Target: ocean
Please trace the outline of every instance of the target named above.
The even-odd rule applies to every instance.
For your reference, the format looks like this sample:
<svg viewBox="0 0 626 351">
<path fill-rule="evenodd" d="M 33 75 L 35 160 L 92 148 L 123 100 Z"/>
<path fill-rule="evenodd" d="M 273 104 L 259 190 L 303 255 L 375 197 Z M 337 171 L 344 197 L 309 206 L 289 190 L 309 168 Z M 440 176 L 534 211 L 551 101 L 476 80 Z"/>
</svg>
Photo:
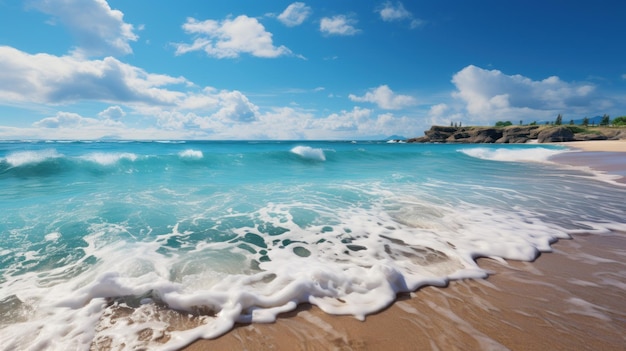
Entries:
<svg viewBox="0 0 626 351">
<path fill-rule="evenodd" d="M 427 285 L 444 286 L 452 279 L 484 279 L 488 274 L 475 263 L 476 258 L 533 261 L 556 241 L 580 234 L 603 235 L 626 232 L 626 187 L 613 182 L 610 176 L 549 162 L 550 157 L 571 151 L 555 145 L 485 145 L 409 144 L 359 141 L 99 141 L 0 141 L 0 350 L 179 349 L 199 338 L 215 338 L 231 330 L 236 323 L 272 322 L 278 314 L 294 310 L 299 303 L 312 303 L 329 314 L 350 315 L 362 319 L 391 305 L 400 292 L 410 292 Z"/>
</svg>

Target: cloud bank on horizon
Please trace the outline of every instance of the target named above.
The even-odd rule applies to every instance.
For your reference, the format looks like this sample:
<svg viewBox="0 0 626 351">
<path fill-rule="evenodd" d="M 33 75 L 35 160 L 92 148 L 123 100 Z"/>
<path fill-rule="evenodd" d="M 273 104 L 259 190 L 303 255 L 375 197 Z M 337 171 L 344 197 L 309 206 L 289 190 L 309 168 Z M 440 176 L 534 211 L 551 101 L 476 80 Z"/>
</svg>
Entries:
<svg viewBox="0 0 626 351">
<path fill-rule="evenodd" d="M 392 135 L 419 136 L 432 124 L 492 124 L 499 120 L 526 121 L 553 120 L 558 113 L 573 119 L 607 113 L 616 116 L 626 114 L 626 65 L 622 62 L 626 49 L 618 43 L 626 32 L 618 27 L 576 27 L 565 24 L 555 29 L 556 14 L 588 21 L 616 13 L 624 5 L 610 2 L 614 8 L 574 5 L 564 11 L 542 14 L 530 5 L 518 9 L 533 17 L 536 29 L 527 29 L 526 23 L 510 18 L 511 8 L 492 6 L 487 9 L 458 0 L 455 6 L 382 1 L 367 8 L 356 0 L 334 3 L 232 1 L 182 6 L 141 0 L 126 2 L 110 0 L 34 0 L 21 4 L 0 3 L 0 19 L 7 23 L 0 31 L 0 139 L 374 139 Z M 500 27 L 497 18 L 509 25 Z M 486 21 L 480 15 L 497 20 Z"/>
</svg>

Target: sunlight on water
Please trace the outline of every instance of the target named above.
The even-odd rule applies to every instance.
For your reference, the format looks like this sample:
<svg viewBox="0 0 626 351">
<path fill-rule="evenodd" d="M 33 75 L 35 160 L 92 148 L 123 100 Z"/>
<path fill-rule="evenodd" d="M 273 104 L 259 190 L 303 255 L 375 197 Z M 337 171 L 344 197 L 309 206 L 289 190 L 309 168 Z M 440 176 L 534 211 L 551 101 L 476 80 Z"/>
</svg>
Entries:
<svg viewBox="0 0 626 351">
<path fill-rule="evenodd" d="M 232 142 L 128 143 L 16 143 L 0 144 L 0 272 L 0 343 L 10 349 L 88 349 L 92 345 L 108 347 L 177 349 L 198 338 L 213 338 L 230 330 L 236 322 L 266 322 L 304 302 L 313 303 L 328 313 L 353 315 L 361 319 L 390 305 L 399 292 L 412 291 L 424 285 L 444 285 L 451 279 L 486 277 L 474 260 L 483 256 L 517 260 L 533 260 L 553 242 L 579 232 L 606 233 L 626 230 L 623 218 L 625 189 L 612 187 L 581 171 L 560 169 L 546 164 L 548 157 L 564 149 L 533 146 L 463 147 L 456 145 L 321 142 L 303 143 L 280 142 L 264 143 Z"/>
</svg>

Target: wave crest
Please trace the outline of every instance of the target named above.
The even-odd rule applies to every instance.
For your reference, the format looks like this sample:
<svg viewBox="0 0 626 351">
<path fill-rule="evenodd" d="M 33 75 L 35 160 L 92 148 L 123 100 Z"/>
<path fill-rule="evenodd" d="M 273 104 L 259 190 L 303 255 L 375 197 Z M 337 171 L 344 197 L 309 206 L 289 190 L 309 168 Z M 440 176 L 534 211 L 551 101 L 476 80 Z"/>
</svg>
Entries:
<svg viewBox="0 0 626 351">
<path fill-rule="evenodd" d="M 134 161 L 137 159 L 137 155 L 133 153 L 92 153 L 81 157 L 81 159 L 99 164 L 103 166 L 109 166 L 117 163 L 121 160 L 126 159 L 124 160 Z"/>
<path fill-rule="evenodd" d="M 43 162 L 47 160 L 63 157 L 63 155 L 58 153 L 55 149 L 46 149 L 45 150 L 31 151 L 20 151 L 9 154 L 4 158 L 6 162 L 13 167 L 19 167 L 25 165 L 33 164 L 37 164 Z"/>
<path fill-rule="evenodd" d="M 187 149 L 178 153 L 179 157 L 189 159 L 202 159 L 204 156 L 201 150 Z"/>
<path fill-rule="evenodd" d="M 293 148 L 292 147 L 291 152 L 303 158 L 311 160 L 320 161 L 325 161 L 326 159 L 325 155 L 323 150 L 319 148 L 314 148 L 307 146 L 297 146 Z"/>
<path fill-rule="evenodd" d="M 540 147 L 534 148 L 525 148 L 515 149 L 499 148 L 495 149 L 489 148 L 479 147 L 477 148 L 470 148 L 458 150 L 460 152 L 472 157 L 485 160 L 511 162 L 547 162 L 550 157 L 569 151 L 567 150 L 553 149 Z"/>
</svg>

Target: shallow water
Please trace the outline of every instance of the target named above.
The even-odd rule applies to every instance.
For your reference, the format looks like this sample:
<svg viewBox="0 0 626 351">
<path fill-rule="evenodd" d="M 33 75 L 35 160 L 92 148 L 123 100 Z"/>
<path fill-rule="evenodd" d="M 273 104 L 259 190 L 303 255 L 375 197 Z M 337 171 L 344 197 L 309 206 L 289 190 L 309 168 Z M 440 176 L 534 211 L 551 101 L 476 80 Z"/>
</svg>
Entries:
<svg viewBox="0 0 626 351">
<path fill-rule="evenodd" d="M 360 319 L 393 303 L 397 292 L 412 291 L 423 285 L 445 285 L 449 279 L 486 277 L 486 272 L 474 264 L 477 256 L 531 261 L 557 239 L 586 231 L 599 235 L 626 230 L 624 219 L 626 190 L 582 170 L 558 167 L 546 161 L 566 149 L 534 145 L 506 146 L 389 144 L 370 142 L 0 142 L 0 344 L 7 349 L 88 349 L 92 347 L 177 349 L 198 338 L 212 338 L 229 331 L 236 322 L 266 322 L 306 301 L 328 313 L 353 315 Z"/>
</svg>

